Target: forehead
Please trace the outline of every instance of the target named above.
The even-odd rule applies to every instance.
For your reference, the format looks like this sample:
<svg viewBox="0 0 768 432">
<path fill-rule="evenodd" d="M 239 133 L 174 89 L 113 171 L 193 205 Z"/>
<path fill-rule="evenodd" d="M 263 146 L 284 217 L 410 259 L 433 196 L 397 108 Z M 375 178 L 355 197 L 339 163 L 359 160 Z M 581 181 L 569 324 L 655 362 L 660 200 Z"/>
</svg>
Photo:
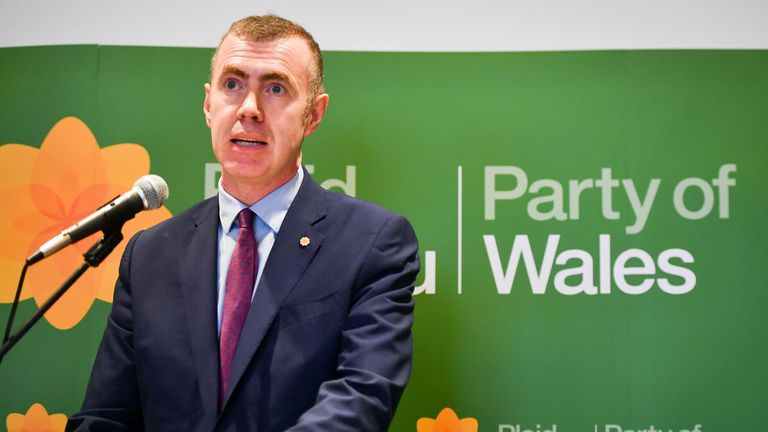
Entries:
<svg viewBox="0 0 768 432">
<path fill-rule="evenodd" d="M 306 83 L 309 76 L 311 64 L 311 53 L 305 41 L 297 37 L 284 38 L 275 40 L 261 41 L 246 40 L 230 33 L 222 42 L 217 52 L 214 68 L 214 80 L 218 77 L 224 68 L 232 66 L 238 68 L 251 75 L 257 76 L 273 72 L 280 72 L 285 74 L 301 83 Z"/>
</svg>

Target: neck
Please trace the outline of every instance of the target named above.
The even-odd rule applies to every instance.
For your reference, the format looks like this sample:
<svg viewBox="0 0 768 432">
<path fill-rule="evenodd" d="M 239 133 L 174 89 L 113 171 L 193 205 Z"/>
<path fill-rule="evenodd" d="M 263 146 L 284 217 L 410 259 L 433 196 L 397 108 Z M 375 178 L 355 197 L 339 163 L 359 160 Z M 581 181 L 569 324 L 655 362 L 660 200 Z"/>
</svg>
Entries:
<svg viewBox="0 0 768 432">
<path fill-rule="evenodd" d="M 221 185 L 227 193 L 245 205 L 250 207 L 257 202 L 290 180 L 297 173 L 294 171 L 285 175 L 274 178 L 267 182 L 258 182 L 250 183 L 242 181 L 238 179 L 231 179 L 224 175 L 222 176 Z"/>
</svg>

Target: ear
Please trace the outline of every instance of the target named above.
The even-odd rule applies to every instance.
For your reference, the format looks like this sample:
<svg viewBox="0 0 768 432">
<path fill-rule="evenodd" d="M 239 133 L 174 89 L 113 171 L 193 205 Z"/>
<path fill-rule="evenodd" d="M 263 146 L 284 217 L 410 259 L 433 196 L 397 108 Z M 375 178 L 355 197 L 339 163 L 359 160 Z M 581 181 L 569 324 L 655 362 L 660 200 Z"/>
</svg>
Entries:
<svg viewBox="0 0 768 432">
<path fill-rule="evenodd" d="M 205 93 L 204 106 L 204 111 L 206 122 L 209 128 L 211 127 L 211 117 L 210 108 L 211 88 L 209 83 L 205 83 L 204 86 Z"/>
<path fill-rule="evenodd" d="M 307 114 L 306 124 L 304 130 L 304 137 L 311 135 L 316 130 L 323 118 L 326 111 L 329 99 L 329 95 L 324 93 L 317 96 L 311 106 Z"/>
</svg>

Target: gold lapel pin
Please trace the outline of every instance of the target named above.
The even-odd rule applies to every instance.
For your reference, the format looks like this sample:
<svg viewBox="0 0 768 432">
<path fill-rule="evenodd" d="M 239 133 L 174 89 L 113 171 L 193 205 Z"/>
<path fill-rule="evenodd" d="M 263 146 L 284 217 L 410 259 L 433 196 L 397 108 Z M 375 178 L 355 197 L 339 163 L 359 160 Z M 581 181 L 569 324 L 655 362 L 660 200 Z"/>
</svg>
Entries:
<svg viewBox="0 0 768 432">
<path fill-rule="evenodd" d="M 310 238 L 306 236 L 300 238 L 299 243 L 301 247 L 307 247 L 310 243 Z"/>
</svg>

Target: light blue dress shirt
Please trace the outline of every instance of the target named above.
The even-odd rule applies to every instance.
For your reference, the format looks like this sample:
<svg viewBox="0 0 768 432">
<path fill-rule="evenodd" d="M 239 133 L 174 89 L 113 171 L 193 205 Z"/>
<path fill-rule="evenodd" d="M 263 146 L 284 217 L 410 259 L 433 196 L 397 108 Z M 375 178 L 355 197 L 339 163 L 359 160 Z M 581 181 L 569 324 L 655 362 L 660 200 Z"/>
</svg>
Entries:
<svg viewBox="0 0 768 432">
<path fill-rule="evenodd" d="M 256 215 L 254 234 L 258 243 L 258 269 L 254 289 L 254 294 L 261 278 L 267 260 L 286 214 L 298 191 L 303 179 L 304 173 L 300 166 L 297 173 L 288 181 L 254 204 L 250 208 Z M 239 212 L 247 206 L 240 202 L 225 191 L 219 179 L 218 191 L 219 215 L 220 222 L 218 228 L 218 254 L 217 283 L 218 287 L 217 306 L 217 322 L 219 336 L 221 329 L 223 308 L 226 289 L 226 278 L 231 258 L 235 248 L 239 229 L 239 225 L 236 219 Z"/>
</svg>

